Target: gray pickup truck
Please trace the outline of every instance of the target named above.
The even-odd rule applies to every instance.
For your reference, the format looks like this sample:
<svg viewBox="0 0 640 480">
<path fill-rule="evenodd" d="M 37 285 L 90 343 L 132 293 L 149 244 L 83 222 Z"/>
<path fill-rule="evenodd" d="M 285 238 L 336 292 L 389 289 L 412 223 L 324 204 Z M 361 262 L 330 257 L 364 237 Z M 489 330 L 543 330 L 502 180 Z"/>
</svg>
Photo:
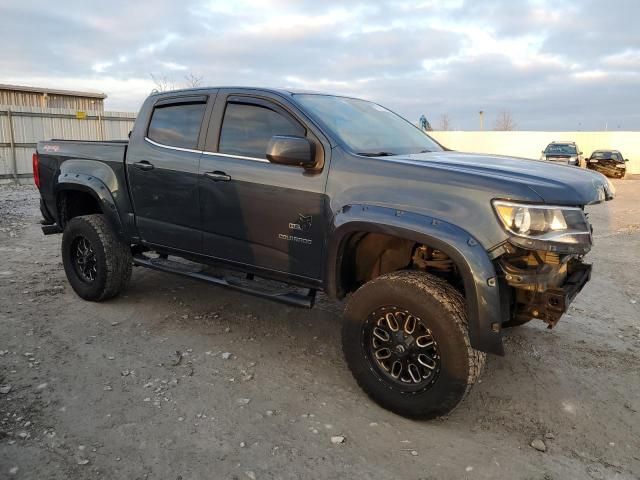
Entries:
<svg viewBox="0 0 640 480">
<path fill-rule="evenodd" d="M 40 191 L 44 234 L 62 233 L 62 258 L 68 281 L 79 296 L 89 301 L 103 301 L 120 293 L 129 281 L 133 266 L 149 267 L 302 307 L 312 307 L 318 289 L 335 299 L 347 298 L 341 337 L 344 354 L 356 381 L 370 397 L 384 407 L 410 418 L 432 418 L 446 414 L 458 405 L 480 375 L 487 353 L 503 355 L 502 330 L 537 318 L 553 328 L 590 276 L 591 266 L 582 262 L 592 243 L 592 230 L 583 207 L 613 198 L 613 186 L 598 172 L 532 160 L 451 152 L 398 115 L 377 104 L 353 98 L 305 92 L 234 87 L 193 89 L 153 94 L 144 103 L 127 142 L 41 141 L 34 156 L 34 179 Z M 246 277 L 214 273 L 221 265 Z"/>
</svg>

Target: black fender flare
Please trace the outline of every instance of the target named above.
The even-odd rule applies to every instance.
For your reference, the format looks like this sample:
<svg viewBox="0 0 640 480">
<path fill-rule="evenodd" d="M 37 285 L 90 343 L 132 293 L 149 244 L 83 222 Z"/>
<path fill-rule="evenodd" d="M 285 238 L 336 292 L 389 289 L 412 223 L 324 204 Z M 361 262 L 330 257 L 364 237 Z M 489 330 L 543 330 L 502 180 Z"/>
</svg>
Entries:
<svg viewBox="0 0 640 480">
<path fill-rule="evenodd" d="M 467 231 L 453 224 L 425 215 L 384 207 L 357 204 L 342 207 L 334 218 L 328 247 L 325 277 L 327 294 L 334 297 L 340 295 L 340 270 L 347 239 L 354 233 L 361 232 L 382 233 L 396 236 L 431 246 L 446 253 L 454 262 L 462 275 L 464 284 L 471 345 L 478 350 L 499 355 L 504 355 L 501 326 L 501 307 L 498 283 L 495 268 L 485 248 Z"/>
<path fill-rule="evenodd" d="M 57 199 L 61 192 L 68 191 L 81 191 L 89 194 L 98 202 L 104 215 L 115 230 L 118 236 L 124 237 L 123 225 L 112 193 L 103 181 L 95 176 L 81 173 L 68 173 L 61 173 L 58 177 L 55 189 L 55 195 Z"/>
</svg>

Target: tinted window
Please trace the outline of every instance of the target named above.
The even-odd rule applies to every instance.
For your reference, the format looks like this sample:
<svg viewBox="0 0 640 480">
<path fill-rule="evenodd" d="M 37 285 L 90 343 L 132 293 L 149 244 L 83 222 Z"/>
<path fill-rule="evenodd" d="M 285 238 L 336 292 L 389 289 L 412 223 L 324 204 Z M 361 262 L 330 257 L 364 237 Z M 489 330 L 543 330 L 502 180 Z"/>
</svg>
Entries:
<svg viewBox="0 0 640 480">
<path fill-rule="evenodd" d="M 305 129 L 298 123 L 286 116 L 268 108 L 256 105 L 235 103 L 229 103 L 226 108 L 220 135 L 219 152 L 229 154 L 260 158 L 266 158 L 266 151 L 268 143 L 273 135 L 305 136 Z"/>
<path fill-rule="evenodd" d="M 600 159 L 612 159 L 622 161 L 622 157 L 620 153 L 616 152 L 602 151 L 596 151 L 595 153 L 594 151 L 591 158 Z"/>
<path fill-rule="evenodd" d="M 198 136 L 206 105 L 203 103 L 195 104 L 181 104 L 156 107 L 153 112 L 152 117 L 148 131 L 148 137 L 152 140 L 162 144 L 171 146 L 194 149 L 197 147 Z"/>
</svg>

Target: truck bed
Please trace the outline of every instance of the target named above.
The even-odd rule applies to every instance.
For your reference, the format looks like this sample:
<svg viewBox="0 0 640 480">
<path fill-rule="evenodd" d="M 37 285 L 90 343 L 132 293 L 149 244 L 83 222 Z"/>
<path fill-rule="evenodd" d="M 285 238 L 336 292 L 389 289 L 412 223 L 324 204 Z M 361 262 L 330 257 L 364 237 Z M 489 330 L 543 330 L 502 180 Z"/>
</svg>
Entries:
<svg viewBox="0 0 640 480">
<path fill-rule="evenodd" d="M 76 178 L 66 180 L 77 182 L 85 180 L 94 182 L 98 181 L 116 197 L 116 201 L 124 213 L 130 211 L 129 195 L 125 188 L 118 188 L 122 185 L 126 185 L 125 160 L 128 145 L 128 141 L 101 141 L 67 140 L 54 139 L 49 141 L 42 141 L 37 144 L 36 150 L 38 158 L 40 177 L 40 189 L 43 201 L 41 205 L 45 219 L 50 222 L 59 220 L 53 213 L 57 208 L 58 184 L 65 175 L 72 175 Z"/>
</svg>

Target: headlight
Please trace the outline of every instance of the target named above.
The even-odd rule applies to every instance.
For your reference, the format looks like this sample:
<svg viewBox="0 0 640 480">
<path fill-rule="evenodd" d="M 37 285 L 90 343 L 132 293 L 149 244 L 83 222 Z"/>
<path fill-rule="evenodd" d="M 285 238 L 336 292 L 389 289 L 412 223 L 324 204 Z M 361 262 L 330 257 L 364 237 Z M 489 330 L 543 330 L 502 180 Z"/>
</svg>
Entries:
<svg viewBox="0 0 640 480">
<path fill-rule="evenodd" d="M 513 242 L 525 247 L 543 248 L 550 250 L 559 250 L 555 248 L 540 247 L 545 244 L 578 245 L 591 244 L 591 229 L 581 208 L 556 206 L 536 205 L 530 205 L 498 200 L 494 200 L 493 205 L 498 217 L 506 230 L 522 240 Z"/>
</svg>

